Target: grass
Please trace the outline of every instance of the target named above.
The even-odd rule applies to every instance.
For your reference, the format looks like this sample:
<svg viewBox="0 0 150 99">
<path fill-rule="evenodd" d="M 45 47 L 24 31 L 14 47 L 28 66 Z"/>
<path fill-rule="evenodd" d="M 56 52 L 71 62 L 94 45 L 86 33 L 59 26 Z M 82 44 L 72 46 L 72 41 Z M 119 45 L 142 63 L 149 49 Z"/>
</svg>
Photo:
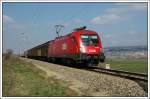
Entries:
<svg viewBox="0 0 150 99">
<path fill-rule="evenodd" d="M 148 60 L 144 59 L 146 60 L 142 59 L 144 60 L 140 59 L 142 60 L 138 59 L 137 60 L 135 59 L 129 59 L 131 60 L 127 59 L 106 59 L 105 63 L 103 64 L 110 64 L 110 67 L 113 69 L 117 69 L 127 71 L 133 72 L 142 73 L 148 74 Z"/>
<path fill-rule="evenodd" d="M 12 56 L 8 58 L 5 58 L 5 56 L 3 56 L 3 66 L 2 71 L 3 69 L 2 75 L 2 96 L 77 96 L 78 94 L 72 90 L 68 88 L 68 84 L 67 84 L 63 81 L 58 80 L 53 77 L 49 77 L 42 71 L 34 67 L 33 64 L 29 63 L 27 63 L 21 60 L 16 57 Z"/>
</svg>

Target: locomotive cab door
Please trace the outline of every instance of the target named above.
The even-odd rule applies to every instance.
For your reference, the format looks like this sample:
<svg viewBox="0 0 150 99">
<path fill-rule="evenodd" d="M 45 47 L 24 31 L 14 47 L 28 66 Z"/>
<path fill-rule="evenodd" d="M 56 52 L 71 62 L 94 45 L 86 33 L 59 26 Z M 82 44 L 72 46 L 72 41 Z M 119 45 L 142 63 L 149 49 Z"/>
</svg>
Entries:
<svg viewBox="0 0 150 99">
<path fill-rule="evenodd" d="M 70 51 L 72 55 L 75 55 L 77 52 L 77 42 L 75 37 L 73 35 L 71 38 L 70 47 Z"/>
</svg>

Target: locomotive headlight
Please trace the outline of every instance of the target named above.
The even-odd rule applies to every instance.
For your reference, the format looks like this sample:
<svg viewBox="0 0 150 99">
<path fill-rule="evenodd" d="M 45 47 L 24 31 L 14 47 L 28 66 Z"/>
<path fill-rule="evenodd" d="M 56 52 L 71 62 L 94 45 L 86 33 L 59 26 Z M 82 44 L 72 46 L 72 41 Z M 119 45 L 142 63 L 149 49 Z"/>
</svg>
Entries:
<svg viewBox="0 0 150 99">
<path fill-rule="evenodd" d="M 83 45 L 82 46 L 82 41 L 80 44 L 80 51 L 81 53 L 85 53 L 85 49 Z"/>
<path fill-rule="evenodd" d="M 85 51 L 84 47 L 80 47 L 80 51 L 81 53 L 85 53 Z"/>
</svg>

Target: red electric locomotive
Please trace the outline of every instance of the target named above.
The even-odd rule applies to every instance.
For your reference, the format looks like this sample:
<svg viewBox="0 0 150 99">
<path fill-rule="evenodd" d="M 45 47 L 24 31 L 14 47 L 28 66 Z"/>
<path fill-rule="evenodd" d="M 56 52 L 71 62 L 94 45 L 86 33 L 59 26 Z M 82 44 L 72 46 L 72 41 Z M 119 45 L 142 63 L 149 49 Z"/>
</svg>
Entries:
<svg viewBox="0 0 150 99">
<path fill-rule="evenodd" d="M 42 57 L 48 59 L 52 61 L 60 61 L 72 63 L 80 63 L 93 64 L 97 65 L 100 62 L 104 62 L 105 58 L 104 54 L 102 51 L 102 44 L 99 36 L 95 31 L 87 30 L 86 31 L 86 27 L 82 27 L 76 29 L 71 33 L 67 35 L 58 37 L 57 36 L 55 40 L 48 41 L 48 42 L 38 46 L 34 48 L 27 51 L 27 56 L 30 57 Z M 45 52 L 42 52 L 43 51 Z"/>
</svg>

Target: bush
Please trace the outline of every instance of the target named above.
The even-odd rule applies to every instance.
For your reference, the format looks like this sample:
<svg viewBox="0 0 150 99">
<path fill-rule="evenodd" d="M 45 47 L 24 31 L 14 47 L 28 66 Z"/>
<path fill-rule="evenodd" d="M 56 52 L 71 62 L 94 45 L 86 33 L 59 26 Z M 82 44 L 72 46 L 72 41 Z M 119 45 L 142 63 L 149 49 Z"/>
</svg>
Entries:
<svg viewBox="0 0 150 99">
<path fill-rule="evenodd" d="M 6 60 L 9 59 L 12 54 L 13 54 L 13 50 L 11 49 L 7 49 L 5 55 L 4 59 Z"/>
</svg>

